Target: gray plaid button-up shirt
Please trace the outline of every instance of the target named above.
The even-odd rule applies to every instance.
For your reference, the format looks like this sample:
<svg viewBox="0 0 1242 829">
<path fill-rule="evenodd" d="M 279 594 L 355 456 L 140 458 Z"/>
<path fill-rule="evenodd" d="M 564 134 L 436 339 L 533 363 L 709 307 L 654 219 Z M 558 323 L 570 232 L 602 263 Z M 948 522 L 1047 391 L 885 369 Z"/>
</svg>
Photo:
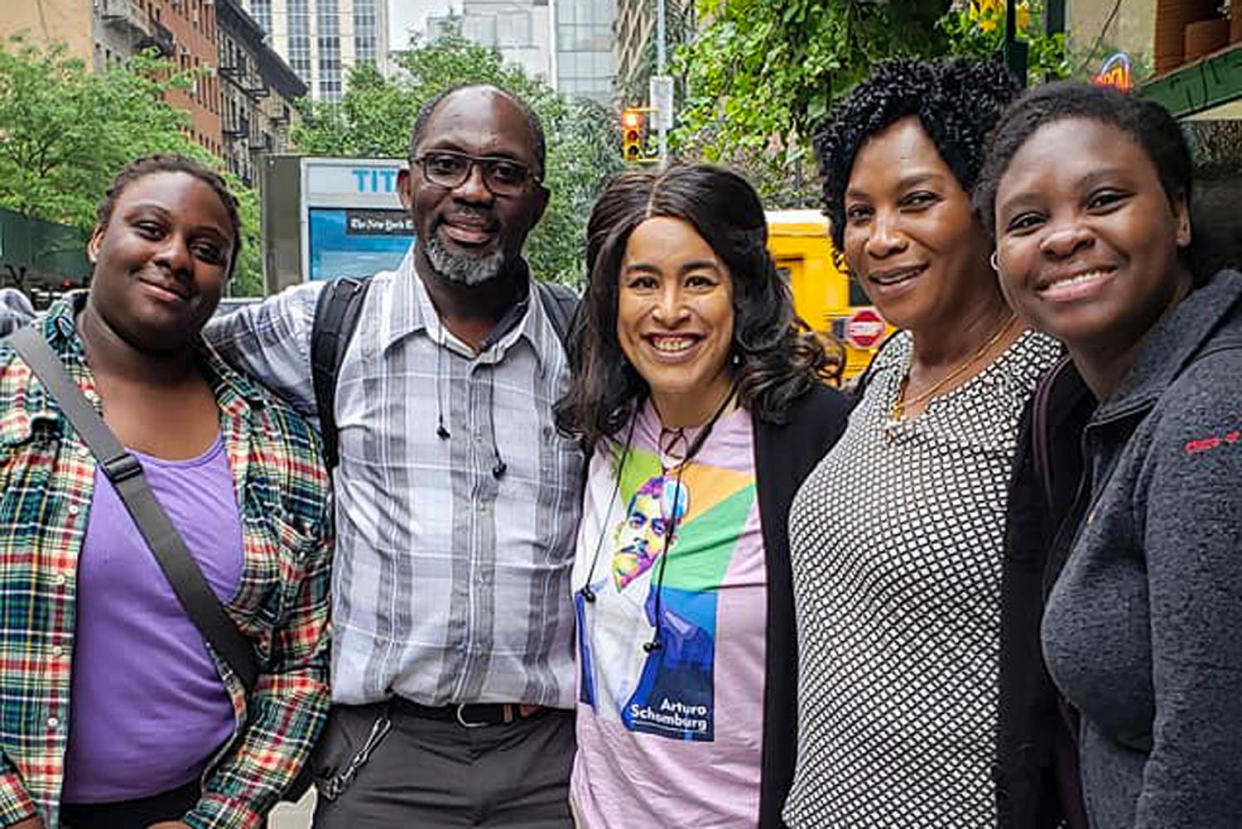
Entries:
<svg viewBox="0 0 1242 829">
<path fill-rule="evenodd" d="M 556 434 L 551 409 L 570 381 L 560 340 L 537 298 L 528 299 L 523 317 L 479 355 L 442 326 L 409 253 L 397 271 L 376 273 L 341 370 L 335 402 L 341 461 L 335 473 L 337 540 L 333 582 L 333 701 L 360 705 L 396 694 L 425 705 L 485 702 L 520 702 L 572 709 L 574 684 L 569 576 L 579 513 L 583 459 L 577 444 Z M 309 283 L 212 322 L 204 334 L 227 360 L 249 372 L 309 415 L 316 411 L 311 376 L 311 330 L 321 283 Z M 500 478 L 493 476 L 497 451 L 507 468 Z M 441 409 L 449 438 L 436 435 Z"/>
</svg>

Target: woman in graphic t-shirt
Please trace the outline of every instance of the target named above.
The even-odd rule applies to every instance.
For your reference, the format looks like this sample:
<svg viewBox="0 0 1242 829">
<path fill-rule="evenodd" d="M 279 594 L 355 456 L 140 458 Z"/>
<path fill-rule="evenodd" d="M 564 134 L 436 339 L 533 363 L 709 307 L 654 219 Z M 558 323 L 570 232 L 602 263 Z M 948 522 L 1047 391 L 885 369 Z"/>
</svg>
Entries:
<svg viewBox="0 0 1242 829">
<path fill-rule="evenodd" d="M 624 174 L 612 182 L 593 210 L 588 229 L 589 283 L 577 346 L 574 385 L 560 408 L 561 426 L 593 447 L 573 581 L 579 640 L 578 750 L 571 786 L 571 802 L 580 824 L 589 827 L 714 826 L 776 826 L 793 771 L 796 668 L 786 522 L 789 503 L 802 478 L 837 439 L 846 421 L 845 399 L 819 382 L 826 360 L 823 350 L 794 316 L 789 291 L 768 254 L 763 206 L 748 183 L 726 170 L 698 165 Z"/>
</svg>

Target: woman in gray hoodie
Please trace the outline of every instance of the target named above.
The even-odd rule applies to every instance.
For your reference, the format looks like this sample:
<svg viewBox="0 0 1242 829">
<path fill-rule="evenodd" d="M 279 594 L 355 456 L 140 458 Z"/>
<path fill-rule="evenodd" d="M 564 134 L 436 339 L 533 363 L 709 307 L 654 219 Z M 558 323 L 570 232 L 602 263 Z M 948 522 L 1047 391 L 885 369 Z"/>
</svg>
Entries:
<svg viewBox="0 0 1242 829">
<path fill-rule="evenodd" d="M 979 211 L 994 227 L 1002 288 L 1010 304 L 1034 327 L 1060 337 L 1098 404 L 1084 432 L 1085 476 L 1076 504 L 1077 532 L 1063 532 L 1055 543 L 1069 545 L 1068 559 L 1052 591 L 1042 623 L 1043 652 L 1054 682 L 1073 708 L 1088 817 L 1093 827 L 1222 827 L 1242 824 L 1242 819 L 1242 572 L 1242 313 L 1242 275 L 1235 272 L 1196 273 L 1191 265 L 1191 159 L 1178 125 L 1161 106 L 1108 89 L 1065 83 L 1040 88 L 1019 101 L 999 123 L 977 195 Z"/>
</svg>

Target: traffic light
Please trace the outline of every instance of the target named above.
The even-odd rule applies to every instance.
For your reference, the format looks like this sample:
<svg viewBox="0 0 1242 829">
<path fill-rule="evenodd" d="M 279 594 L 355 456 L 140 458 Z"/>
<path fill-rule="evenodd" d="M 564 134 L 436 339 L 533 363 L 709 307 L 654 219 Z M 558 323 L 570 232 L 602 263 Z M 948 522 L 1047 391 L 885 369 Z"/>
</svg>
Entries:
<svg viewBox="0 0 1242 829">
<path fill-rule="evenodd" d="M 644 113 L 636 108 L 626 108 L 621 114 L 623 159 L 628 162 L 637 162 L 643 157 L 642 149 L 644 118 Z"/>
</svg>

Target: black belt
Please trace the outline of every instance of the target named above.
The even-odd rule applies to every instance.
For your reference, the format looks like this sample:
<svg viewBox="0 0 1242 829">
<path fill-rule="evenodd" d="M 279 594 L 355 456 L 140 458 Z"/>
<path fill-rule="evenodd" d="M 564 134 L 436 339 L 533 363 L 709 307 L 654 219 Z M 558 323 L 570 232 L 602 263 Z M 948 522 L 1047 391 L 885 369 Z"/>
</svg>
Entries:
<svg viewBox="0 0 1242 829">
<path fill-rule="evenodd" d="M 470 728 L 505 724 L 536 716 L 548 709 L 542 706 L 532 706 L 514 703 L 459 704 L 439 707 L 425 706 L 397 696 L 392 698 L 389 703 L 391 711 L 421 718 L 447 722 L 454 722 L 463 727 Z"/>
</svg>

